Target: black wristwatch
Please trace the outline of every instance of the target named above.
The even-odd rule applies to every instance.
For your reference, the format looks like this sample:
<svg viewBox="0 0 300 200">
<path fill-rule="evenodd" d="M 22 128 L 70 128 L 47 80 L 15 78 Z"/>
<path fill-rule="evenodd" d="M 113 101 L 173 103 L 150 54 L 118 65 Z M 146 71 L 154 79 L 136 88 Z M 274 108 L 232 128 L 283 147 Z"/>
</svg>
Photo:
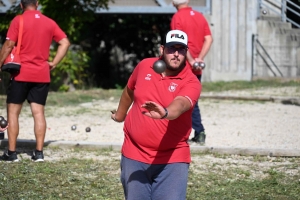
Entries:
<svg viewBox="0 0 300 200">
<path fill-rule="evenodd" d="M 165 107 L 164 109 L 165 110 L 165 114 L 162 118 L 161 116 L 161 119 L 165 119 L 168 115 L 168 111 Z"/>
</svg>

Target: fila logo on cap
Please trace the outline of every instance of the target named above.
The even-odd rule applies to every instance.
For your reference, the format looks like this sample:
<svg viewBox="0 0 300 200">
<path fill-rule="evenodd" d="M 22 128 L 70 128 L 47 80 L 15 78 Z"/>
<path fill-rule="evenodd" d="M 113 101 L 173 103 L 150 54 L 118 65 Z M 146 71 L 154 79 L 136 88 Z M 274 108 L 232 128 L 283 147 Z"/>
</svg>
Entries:
<svg viewBox="0 0 300 200">
<path fill-rule="evenodd" d="M 182 31 L 178 30 L 173 30 L 168 32 L 166 38 L 166 42 L 165 46 L 170 46 L 178 44 L 182 45 L 186 47 L 187 47 L 188 41 L 188 37 L 186 33 Z"/>
<path fill-rule="evenodd" d="M 183 39 L 184 41 L 184 36 L 182 35 L 176 34 L 172 34 L 171 37 L 172 39 L 174 37 Z"/>
</svg>

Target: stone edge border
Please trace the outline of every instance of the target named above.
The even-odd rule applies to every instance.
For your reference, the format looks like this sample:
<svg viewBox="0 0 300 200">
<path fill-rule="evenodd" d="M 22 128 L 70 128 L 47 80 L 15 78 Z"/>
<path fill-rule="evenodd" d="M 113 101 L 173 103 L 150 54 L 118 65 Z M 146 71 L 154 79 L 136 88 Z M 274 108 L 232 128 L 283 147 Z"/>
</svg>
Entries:
<svg viewBox="0 0 300 200">
<path fill-rule="evenodd" d="M 192 152 L 213 153 L 232 155 L 253 156 L 260 156 L 281 157 L 300 157 L 300 149 L 274 149 L 252 148 L 230 147 L 219 147 L 197 146 L 191 145 L 190 147 Z M 70 148 L 68 149 L 76 148 L 89 149 L 91 150 L 104 149 L 106 148 L 120 151 L 122 144 L 120 143 L 111 143 L 91 142 L 87 142 L 81 141 L 83 142 L 71 141 L 46 141 L 44 147 L 49 147 Z M 17 143 L 18 147 L 35 147 L 35 140 L 18 140 Z M 3 139 L 5 140 L 0 140 L 0 148 L 5 148 L 8 143 L 7 139 Z"/>
</svg>

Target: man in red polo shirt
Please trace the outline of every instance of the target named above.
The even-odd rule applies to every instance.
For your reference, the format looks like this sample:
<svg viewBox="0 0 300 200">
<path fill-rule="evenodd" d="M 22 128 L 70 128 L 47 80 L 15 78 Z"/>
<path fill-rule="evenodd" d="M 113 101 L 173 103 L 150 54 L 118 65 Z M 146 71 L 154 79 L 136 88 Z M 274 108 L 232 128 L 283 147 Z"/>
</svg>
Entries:
<svg viewBox="0 0 300 200">
<path fill-rule="evenodd" d="M 38 5 L 37 0 L 21 0 L 20 6 L 24 11 L 24 13 L 15 17 L 12 21 L 8 30 L 6 40 L 0 52 L 0 67 L 18 41 L 19 25 L 21 16 L 23 19 L 23 31 L 20 52 L 21 66 L 20 73 L 12 75 L 7 92 L 7 114 L 9 126 L 8 127 L 8 149 L 0 158 L 2 160 L 12 162 L 19 162 L 16 151 L 16 144 L 19 131 L 19 124 L 18 120 L 22 105 L 25 100 L 29 101 L 34 121 L 34 131 L 36 139 L 36 148 L 32 156 L 32 160 L 36 162 L 44 161 L 43 149 L 46 130 L 46 122 L 44 112 L 44 108 L 48 94 L 50 79 L 50 73 L 63 58 L 67 52 L 70 45 L 66 35 L 54 21 L 40 13 L 37 9 Z M 54 39 L 58 44 L 57 53 L 52 61 L 48 62 L 50 45 Z"/>
<path fill-rule="evenodd" d="M 193 72 L 197 77 L 201 83 L 202 70 L 200 67 L 194 68 L 192 67 L 195 62 L 204 62 L 204 58 L 208 52 L 210 48 L 213 41 L 211 33 L 210 28 L 204 16 L 200 13 L 194 10 L 188 6 L 189 0 L 173 0 L 173 4 L 178 11 L 173 16 L 171 22 L 171 30 L 181 30 L 187 33 L 188 37 L 189 37 L 188 44 L 189 49 L 187 53 L 187 60 L 189 65 Z M 192 126 L 195 131 L 192 140 L 193 141 L 204 145 L 206 136 L 205 131 L 201 118 L 200 110 L 197 102 L 194 108 L 192 115 Z"/>
<path fill-rule="evenodd" d="M 191 129 L 191 116 L 193 108 L 199 97 L 202 86 L 186 64 L 187 42 L 188 38 L 184 32 L 177 30 L 172 30 L 166 36 L 166 41 L 165 45 L 160 47 L 160 52 L 162 56 L 159 58 L 147 58 L 143 60 L 137 65 L 129 79 L 120 99 L 118 109 L 112 113 L 111 118 L 118 122 L 123 122 L 125 119 L 124 128 L 125 139 L 122 147 L 121 172 L 121 181 L 123 186 L 126 199 L 138 199 L 149 200 L 153 199 L 176 200 L 186 199 L 186 193 L 189 163 L 191 163 L 190 148 L 187 142 Z M 153 63 L 160 59 L 166 63 L 166 70 L 158 75 L 153 69 Z"/>
</svg>

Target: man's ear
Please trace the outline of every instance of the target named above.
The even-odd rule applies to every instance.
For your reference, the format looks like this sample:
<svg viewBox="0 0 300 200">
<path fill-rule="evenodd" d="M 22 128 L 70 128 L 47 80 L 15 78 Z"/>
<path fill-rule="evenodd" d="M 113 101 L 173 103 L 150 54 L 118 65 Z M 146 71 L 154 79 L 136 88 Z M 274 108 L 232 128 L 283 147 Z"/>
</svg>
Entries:
<svg viewBox="0 0 300 200">
<path fill-rule="evenodd" d="M 160 56 L 162 56 L 163 55 L 164 47 L 165 46 L 161 45 L 159 51 L 160 49 Z"/>
</svg>

